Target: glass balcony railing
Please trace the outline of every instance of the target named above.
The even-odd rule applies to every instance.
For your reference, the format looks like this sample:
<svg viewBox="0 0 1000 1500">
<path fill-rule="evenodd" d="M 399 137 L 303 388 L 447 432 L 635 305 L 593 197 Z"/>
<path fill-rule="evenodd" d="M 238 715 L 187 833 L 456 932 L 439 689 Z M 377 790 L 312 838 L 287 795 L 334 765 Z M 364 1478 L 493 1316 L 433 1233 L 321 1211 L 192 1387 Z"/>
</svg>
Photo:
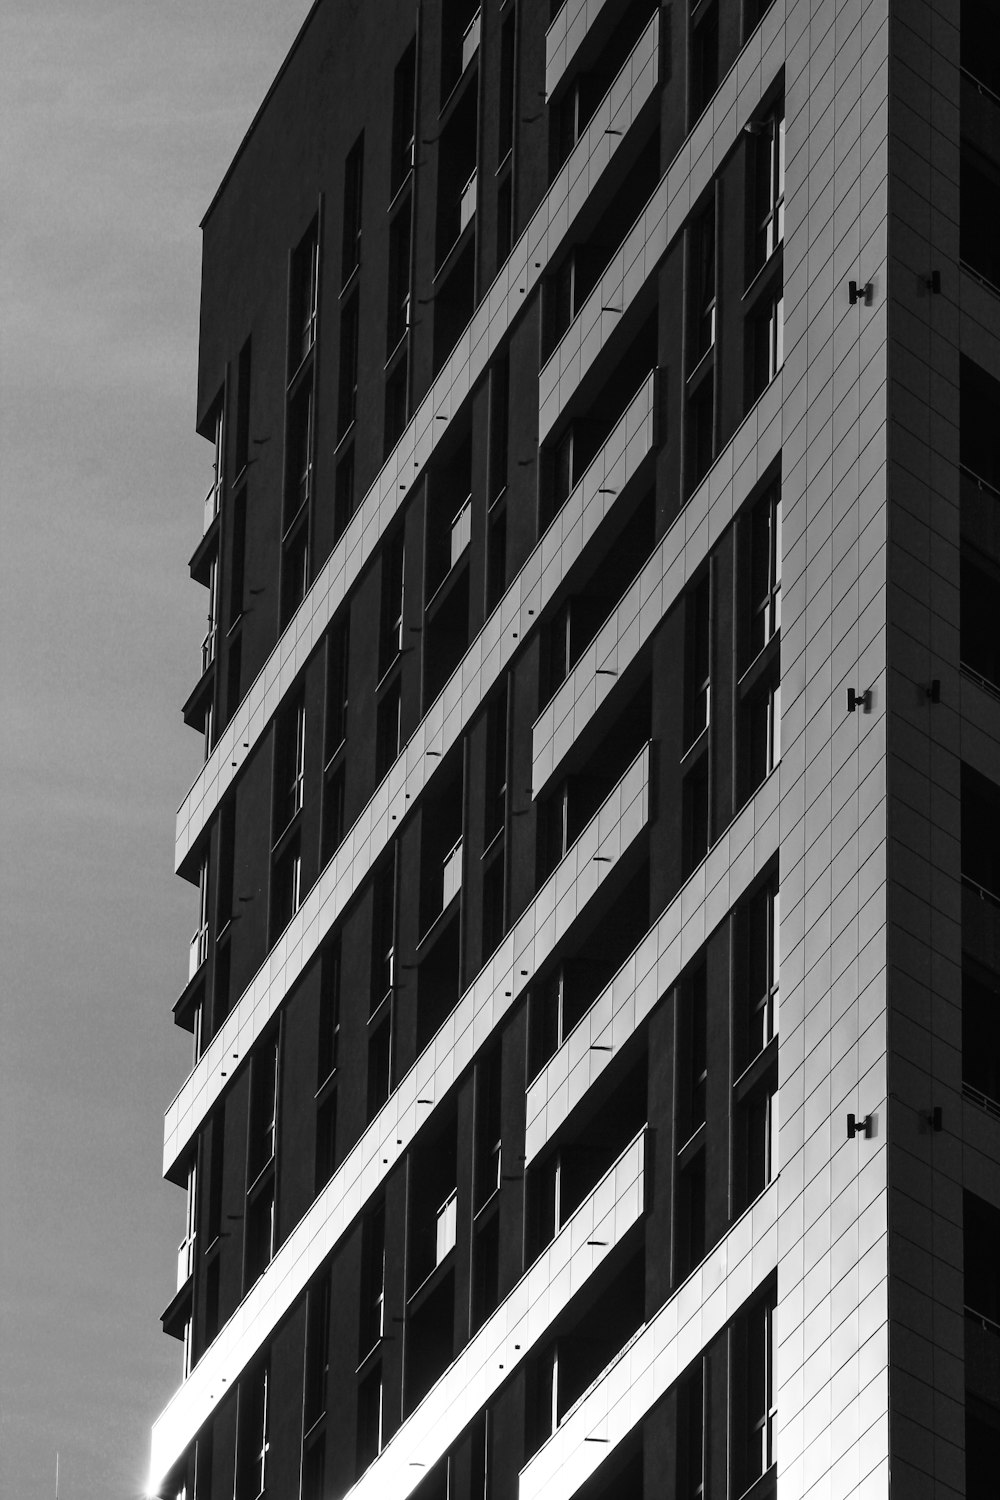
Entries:
<svg viewBox="0 0 1000 1500">
<path fill-rule="evenodd" d="M 460 199 L 460 233 L 465 229 L 475 214 L 477 198 L 477 172 L 474 170 L 468 179 L 462 191 Z"/>
<path fill-rule="evenodd" d="M 481 8 L 475 14 L 469 22 L 463 35 L 462 52 L 462 72 L 468 67 L 479 49 L 481 32 Z"/>
<path fill-rule="evenodd" d="M 456 843 L 443 861 L 442 872 L 443 876 L 442 887 L 442 911 L 461 890 L 463 842 L 461 837 Z"/>
<path fill-rule="evenodd" d="M 457 562 L 469 545 L 471 538 L 471 516 L 472 498 L 471 493 L 466 499 L 452 521 L 450 539 L 450 566 L 454 567 Z"/>
<path fill-rule="evenodd" d="M 435 1266 L 439 1265 L 456 1244 L 457 1224 L 457 1189 L 453 1189 L 437 1211 L 436 1219 Z"/>
</svg>

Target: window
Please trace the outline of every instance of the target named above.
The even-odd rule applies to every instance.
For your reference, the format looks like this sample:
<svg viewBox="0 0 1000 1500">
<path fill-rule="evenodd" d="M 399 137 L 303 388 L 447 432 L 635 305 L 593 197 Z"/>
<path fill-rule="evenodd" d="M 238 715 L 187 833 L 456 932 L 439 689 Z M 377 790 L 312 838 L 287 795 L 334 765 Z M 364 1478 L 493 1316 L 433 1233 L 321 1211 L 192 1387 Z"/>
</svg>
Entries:
<svg viewBox="0 0 1000 1500">
<path fill-rule="evenodd" d="M 207 958 L 209 945 L 209 858 L 206 851 L 199 865 L 198 888 L 198 923 L 190 944 L 189 969 L 189 980 L 192 979 Z"/>
<path fill-rule="evenodd" d="M 963 355 L 960 359 L 960 461 L 963 468 L 994 490 L 1000 490 L 1000 383 Z"/>
<path fill-rule="evenodd" d="M 237 1450 L 235 1500 L 257 1500 L 266 1493 L 267 1463 L 269 1448 L 269 1371 L 266 1364 L 241 1380 L 239 1387 L 237 1429 Z"/>
<path fill-rule="evenodd" d="M 1000 248 L 994 231 L 1000 209 L 1000 166 L 992 157 L 979 150 L 968 140 L 961 141 L 960 172 L 960 229 L 959 244 L 961 261 L 993 287 L 1000 287 Z"/>
<path fill-rule="evenodd" d="M 293 374 L 316 343 L 320 257 L 319 246 L 318 219 L 314 219 L 295 251 L 292 260 L 289 354 L 289 372 Z"/>
<path fill-rule="evenodd" d="M 340 940 L 338 936 L 324 949 L 322 960 L 317 1049 L 317 1088 L 327 1081 L 337 1068 L 339 1059 L 340 1024 L 341 960 Z"/>
<path fill-rule="evenodd" d="M 497 265 L 502 265 L 509 255 L 513 241 L 514 228 L 513 209 L 514 204 L 512 179 L 509 170 L 497 190 L 496 251 Z"/>
<path fill-rule="evenodd" d="M 476 1067 L 475 1205 L 477 1212 L 500 1188 L 501 1161 L 501 1051 L 498 1045 Z"/>
<path fill-rule="evenodd" d="M 244 1286 L 248 1289 L 264 1271 L 272 1258 L 276 1247 L 276 1197 L 275 1174 L 276 1159 L 279 1061 L 279 1044 L 277 1035 L 261 1044 L 251 1063 L 250 1102 L 248 1133 L 246 1209 L 245 1218 L 245 1267 Z"/>
<path fill-rule="evenodd" d="M 355 421 L 357 405 L 358 374 L 359 300 L 356 292 L 342 305 L 340 323 L 339 374 L 338 393 L 338 440 L 346 434 Z"/>
<path fill-rule="evenodd" d="M 771 879 L 747 905 L 746 914 L 747 945 L 746 950 L 746 1062 L 752 1061 L 778 1033 L 780 978 L 779 938 L 780 928 L 780 908 L 777 882 Z"/>
<path fill-rule="evenodd" d="M 346 779 L 346 768 L 342 761 L 325 779 L 323 793 L 321 844 L 321 860 L 324 865 L 331 859 L 343 842 L 346 832 L 345 805 Z"/>
<path fill-rule="evenodd" d="M 279 1043 L 276 1035 L 260 1044 L 251 1062 L 251 1086 L 248 1143 L 248 1183 L 252 1184 L 266 1167 L 273 1163 L 276 1145 L 279 1062 Z"/>
<path fill-rule="evenodd" d="M 414 39 L 409 46 L 395 69 L 393 91 L 391 190 L 394 195 L 406 180 L 414 164 L 416 84 L 416 43 Z"/>
<path fill-rule="evenodd" d="M 355 466 L 354 445 L 352 441 L 338 460 L 335 475 L 334 506 L 334 544 L 344 534 L 355 510 Z"/>
<path fill-rule="evenodd" d="M 690 92 L 689 124 L 693 125 L 705 109 L 718 87 L 719 75 L 719 36 L 717 0 L 702 7 L 692 28 L 690 43 Z"/>
<path fill-rule="evenodd" d="M 677 1500 L 705 1500 L 705 1461 L 706 1447 L 705 1412 L 706 1362 L 700 1358 L 681 1383 L 678 1396 L 677 1481 Z"/>
<path fill-rule="evenodd" d="M 1000 977 L 988 970 L 973 971 L 966 959 L 962 977 L 962 1075 L 964 1093 L 1000 1117 Z"/>
<path fill-rule="evenodd" d="M 304 1427 L 307 1432 L 326 1413 L 328 1392 L 330 1344 L 331 1292 L 331 1276 L 329 1271 L 311 1286 L 308 1293 L 304 1379 Z"/>
<path fill-rule="evenodd" d="M 364 137 L 362 133 L 347 156 L 345 163 L 341 285 L 343 288 L 360 264 L 361 246 Z"/>
<path fill-rule="evenodd" d="M 680 1121 L 679 1139 L 684 1143 L 706 1122 L 707 1096 L 707 991 L 705 966 L 701 964 L 681 982 L 678 992 L 679 1005 L 680 1051 L 683 1071 L 679 1079 L 681 1090 L 679 1101 Z"/>
<path fill-rule="evenodd" d="M 249 457 L 250 435 L 251 355 L 251 340 L 247 339 L 240 352 L 237 371 L 235 444 L 235 471 L 238 478 L 246 467 Z"/>
<path fill-rule="evenodd" d="M 510 14 L 501 26 L 500 51 L 500 74 L 498 114 L 498 165 L 503 162 L 513 147 L 516 85 L 515 14 Z"/>
<path fill-rule="evenodd" d="M 177 1287 L 179 1290 L 193 1273 L 196 1242 L 197 1208 L 197 1164 L 193 1160 L 189 1165 L 187 1178 L 185 1229 L 183 1237 L 178 1248 Z"/>
<path fill-rule="evenodd" d="M 507 534 L 506 511 L 504 506 L 498 506 L 495 513 L 489 517 L 487 532 L 486 596 L 485 604 L 487 616 L 497 607 L 505 593 L 507 580 Z"/>
<path fill-rule="evenodd" d="M 408 203 L 395 217 L 390 225 L 387 326 L 387 353 L 391 354 L 410 328 L 410 267 L 411 245 L 411 210 Z"/>
<path fill-rule="evenodd" d="M 476 1230 L 473 1251 L 473 1328 L 477 1330 L 497 1307 L 500 1299 L 499 1260 L 499 1215 L 493 1214 L 484 1225 Z"/>
<path fill-rule="evenodd" d="M 348 627 L 346 621 L 333 627 L 327 637 L 326 712 L 324 734 L 324 760 L 329 761 L 346 739 L 347 727 L 349 655 L 349 638 Z"/>
<path fill-rule="evenodd" d="M 272 874 L 272 940 L 284 930 L 301 905 L 303 893 L 302 883 L 301 836 L 297 833 L 275 859 Z"/>
<path fill-rule="evenodd" d="M 286 544 L 282 561 L 281 606 L 282 629 L 284 629 L 297 611 L 309 587 L 309 572 L 308 525 L 301 524 Z"/>
<path fill-rule="evenodd" d="M 209 419 L 213 443 L 213 478 L 204 505 L 204 515 L 203 528 L 205 532 L 220 510 L 224 480 L 225 430 L 224 413 L 224 393 L 220 393 L 215 404 L 214 413 Z"/>
<path fill-rule="evenodd" d="M 706 729 L 710 718 L 710 596 L 710 575 L 707 571 L 701 579 L 688 590 L 685 597 L 686 679 L 686 719 L 685 748 L 691 746 Z"/>
<path fill-rule="evenodd" d="M 996 621 L 996 603 L 1000 581 L 1000 568 L 984 555 L 963 553 L 961 560 L 960 591 L 961 608 L 960 621 L 961 658 L 962 668 L 979 679 L 983 685 L 1000 693 L 1000 635 Z"/>
<path fill-rule="evenodd" d="M 710 839 L 709 758 L 707 751 L 699 756 L 695 764 L 685 777 L 683 783 L 683 873 L 685 879 L 701 862 L 709 851 Z"/>
<path fill-rule="evenodd" d="M 508 725 L 509 680 L 504 677 L 501 689 L 488 705 L 486 717 L 486 774 L 484 812 L 484 847 L 488 846 L 505 825 L 507 794 Z"/>
<path fill-rule="evenodd" d="M 333 1177 L 337 1163 L 337 1092 L 335 1088 L 318 1105 L 316 1113 L 316 1133 L 314 1190 L 317 1195 Z"/>
<path fill-rule="evenodd" d="M 391 992 L 395 981 L 396 864 L 396 851 L 394 847 L 376 874 L 373 886 L 372 944 L 370 1015 L 374 1015 Z"/>
<path fill-rule="evenodd" d="M 358 1392 L 357 1457 L 357 1472 L 359 1476 L 377 1457 L 383 1446 L 383 1392 L 381 1367 L 379 1366 L 361 1382 Z"/>
<path fill-rule="evenodd" d="M 374 1119 L 389 1097 L 391 1083 L 392 1041 L 391 1000 L 385 1018 L 370 1028 L 368 1044 L 367 1087 L 366 1099 L 368 1124 Z"/>
<path fill-rule="evenodd" d="M 781 505 L 780 488 L 775 484 L 755 506 L 750 514 L 749 535 L 749 656 L 751 661 L 779 631 L 781 622 Z"/>
<path fill-rule="evenodd" d="M 405 430 L 408 413 L 408 354 L 404 353 L 399 362 L 386 380 L 385 393 L 384 436 L 384 453 L 387 457 L 396 445 Z"/>
<path fill-rule="evenodd" d="M 244 606 L 246 532 L 246 487 L 234 499 L 232 510 L 232 526 L 230 550 L 228 623 L 231 627 L 242 615 Z"/>
<path fill-rule="evenodd" d="M 991 904 L 1000 905 L 1000 847 L 995 836 L 1000 816 L 1000 787 L 963 764 L 961 770 L 961 870 L 963 882 Z"/>
<path fill-rule="evenodd" d="M 1000 1263 L 996 1250 L 1000 1243 L 1000 1210 L 969 1191 L 963 1193 L 964 1301 L 966 1316 L 980 1323 L 989 1332 L 1000 1336 Z"/>
<path fill-rule="evenodd" d="M 995 12 L 991 0 L 962 0 L 960 11 L 961 69 L 987 86 L 993 95 L 1000 97 L 1000 62 L 995 43 Z"/>
<path fill-rule="evenodd" d="M 275 720 L 275 768 L 274 823 L 275 834 L 280 835 L 303 806 L 306 730 L 305 700 L 301 695 L 287 706 Z"/>
<path fill-rule="evenodd" d="M 693 491 L 705 476 L 710 468 L 715 457 L 715 415 L 714 382 L 711 373 L 699 383 L 695 393 L 689 398 L 688 413 L 688 454 L 689 492 Z"/>
<path fill-rule="evenodd" d="M 785 153 L 785 130 L 784 107 L 783 102 L 763 121 L 754 127 L 749 139 L 751 159 L 753 253 L 751 258 L 750 279 L 765 264 L 783 240 L 784 229 Z"/>
<path fill-rule="evenodd" d="M 214 555 L 209 563 L 208 576 L 208 599 L 207 630 L 202 645 L 202 672 L 206 671 L 216 658 L 218 629 L 218 559 Z"/>
<path fill-rule="evenodd" d="M 504 351 L 494 361 L 491 367 L 489 379 L 489 495 L 491 503 L 506 489 L 508 470 L 510 372 L 508 351 Z"/>
<path fill-rule="evenodd" d="M 312 377 L 299 388 L 288 409 L 286 495 L 286 531 L 311 498 L 313 483 L 313 457 L 314 405 Z"/>
<path fill-rule="evenodd" d="M 746 1406 L 744 1488 L 769 1470 L 775 1462 L 776 1411 L 776 1393 L 774 1375 L 774 1301 L 769 1299 L 759 1304 L 747 1317 L 745 1335 L 746 1347 L 744 1391 Z M 734 1444 L 734 1455 L 738 1457 L 738 1450 Z"/>
<path fill-rule="evenodd" d="M 387 774 L 401 749 L 401 689 L 398 678 L 385 689 L 378 703 L 376 723 L 376 776 L 379 781 Z"/>
<path fill-rule="evenodd" d="M 362 1232 L 362 1263 L 361 1302 L 359 1312 L 359 1359 L 363 1360 L 383 1337 L 385 1329 L 385 1211 L 384 1203 L 368 1214 L 364 1220 Z"/>
<path fill-rule="evenodd" d="M 381 599 L 379 657 L 379 676 L 383 676 L 399 655 L 403 645 L 404 579 L 404 536 L 401 528 L 384 543 L 382 554 Z"/>
<path fill-rule="evenodd" d="M 688 360 L 689 370 L 693 370 L 709 350 L 714 346 L 716 333 L 716 222 L 714 200 L 700 216 L 690 232 L 691 277 L 692 299 L 690 319 L 691 354 Z"/>
<path fill-rule="evenodd" d="M 757 400 L 783 364 L 783 295 L 779 286 L 767 294 L 756 307 L 749 320 L 749 344 L 748 355 L 750 362 L 748 380 L 747 403 L 748 408 Z"/>
</svg>

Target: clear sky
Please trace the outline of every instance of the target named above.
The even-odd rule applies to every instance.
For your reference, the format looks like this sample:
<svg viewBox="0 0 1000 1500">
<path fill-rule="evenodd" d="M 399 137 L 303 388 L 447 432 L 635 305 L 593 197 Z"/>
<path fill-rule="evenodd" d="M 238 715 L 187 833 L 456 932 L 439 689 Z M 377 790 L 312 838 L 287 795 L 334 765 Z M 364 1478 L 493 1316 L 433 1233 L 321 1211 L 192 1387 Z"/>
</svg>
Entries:
<svg viewBox="0 0 1000 1500">
<path fill-rule="evenodd" d="M 210 447 L 194 434 L 201 216 L 308 9 L 308 0 L 5 0 L 0 38 L 0 880 L 0 1493 L 11 1500 L 53 1500 L 57 1449 L 61 1455 L 59 1500 L 117 1500 L 142 1494 L 151 1422 L 180 1376 L 180 1345 L 160 1333 L 158 1314 L 170 1299 L 184 1210 L 182 1192 L 159 1181 L 163 1110 L 190 1066 L 190 1037 L 172 1028 L 171 1007 L 186 979 L 186 943 L 195 922 L 195 892 L 172 874 L 173 813 L 199 766 L 199 737 L 181 723 L 180 706 L 197 677 L 206 595 L 186 577 L 210 474 Z"/>
</svg>

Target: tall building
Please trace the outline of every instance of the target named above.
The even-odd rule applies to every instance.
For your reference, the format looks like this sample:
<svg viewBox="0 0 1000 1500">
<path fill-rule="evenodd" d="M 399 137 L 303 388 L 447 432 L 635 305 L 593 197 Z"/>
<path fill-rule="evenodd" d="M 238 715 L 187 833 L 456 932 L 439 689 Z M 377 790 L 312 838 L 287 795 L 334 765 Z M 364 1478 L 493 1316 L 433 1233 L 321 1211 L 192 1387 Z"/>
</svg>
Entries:
<svg viewBox="0 0 1000 1500">
<path fill-rule="evenodd" d="M 166 1113 L 164 1170 L 189 1196 L 176 1293 L 162 1321 L 184 1345 L 183 1381 L 154 1426 L 150 1492 L 177 1500 L 603 1500 L 994 1496 L 1000 1428 L 1000 48 L 989 0 L 482 0 L 317 0 L 206 215 L 197 422 L 216 459 L 191 573 L 209 597 L 201 674 L 184 714 L 205 736 L 205 764 L 178 813 L 177 868 L 199 891 L 189 977 L 174 1018 L 194 1033 L 195 1065 Z"/>
</svg>

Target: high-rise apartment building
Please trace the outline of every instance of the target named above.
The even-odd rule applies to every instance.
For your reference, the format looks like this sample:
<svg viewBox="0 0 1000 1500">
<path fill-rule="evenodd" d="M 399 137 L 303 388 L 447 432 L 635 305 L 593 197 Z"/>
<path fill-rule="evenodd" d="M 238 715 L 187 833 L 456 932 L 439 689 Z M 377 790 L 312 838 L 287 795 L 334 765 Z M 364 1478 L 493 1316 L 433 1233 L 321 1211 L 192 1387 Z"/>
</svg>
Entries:
<svg viewBox="0 0 1000 1500">
<path fill-rule="evenodd" d="M 164 1169 L 189 1202 L 167 1331 L 183 1341 L 183 1380 L 153 1429 L 151 1493 L 184 1500 L 703 1500 L 995 1496 L 1000 1400 L 1000 44 L 989 0 L 317 0 L 205 217 L 198 418 L 216 461 L 191 572 L 209 598 L 201 673 L 184 713 L 205 735 L 205 764 L 178 814 L 177 869 L 200 891 L 189 977 L 174 1018 L 194 1033 L 195 1066 L 166 1113 Z"/>
</svg>

